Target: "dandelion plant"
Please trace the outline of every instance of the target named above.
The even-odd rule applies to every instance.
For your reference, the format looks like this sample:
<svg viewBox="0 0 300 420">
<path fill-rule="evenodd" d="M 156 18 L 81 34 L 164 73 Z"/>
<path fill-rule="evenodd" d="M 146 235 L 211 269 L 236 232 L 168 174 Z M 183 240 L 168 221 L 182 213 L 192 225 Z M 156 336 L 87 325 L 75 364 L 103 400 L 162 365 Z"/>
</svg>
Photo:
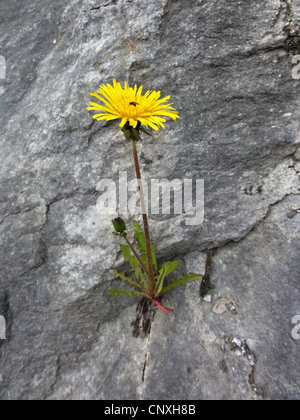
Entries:
<svg viewBox="0 0 300 420">
<path fill-rule="evenodd" d="M 125 261 L 128 261 L 134 273 L 133 277 L 129 277 L 115 270 L 111 270 L 112 274 L 117 278 L 131 285 L 134 289 L 109 289 L 106 293 L 112 296 L 128 296 L 146 299 L 162 311 L 169 313 L 174 311 L 165 307 L 158 299 L 168 291 L 180 285 L 202 278 L 203 276 L 193 273 L 166 283 L 166 278 L 176 271 L 179 261 L 165 262 L 159 269 L 155 254 L 156 248 L 151 242 L 139 161 L 137 143 L 142 141 L 141 133 L 152 135 L 147 131 L 149 127 L 157 131 L 164 126 L 166 116 L 175 121 L 180 118 L 177 111 L 172 107 L 173 103 L 169 103 L 170 97 L 161 98 L 161 91 L 148 91 L 143 95 L 143 86 L 131 88 L 125 81 L 124 88 L 115 79 L 112 84 L 101 85 L 99 91 L 90 94 L 101 102 L 91 102 L 87 110 L 98 112 L 92 117 L 99 121 L 121 120 L 120 127 L 126 140 L 131 143 L 140 199 L 143 222 L 143 230 L 137 221 L 133 221 L 133 241 L 130 240 L 125 221 L 119 217 L 113 220 L 114 234 L 119 236 L 125 242 L 120 245 Z"/>
</svg>

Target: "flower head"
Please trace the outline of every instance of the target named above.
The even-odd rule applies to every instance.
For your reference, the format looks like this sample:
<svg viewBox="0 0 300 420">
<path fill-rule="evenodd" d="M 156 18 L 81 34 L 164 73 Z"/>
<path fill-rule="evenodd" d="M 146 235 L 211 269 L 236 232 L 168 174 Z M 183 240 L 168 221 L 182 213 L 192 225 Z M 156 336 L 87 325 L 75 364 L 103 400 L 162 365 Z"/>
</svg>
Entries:
<svg viewBox="0 0 300 420">
<path fill-rule="evenodd" d="M 164 127 L 165 117 L 169 117 L 175 121 L 179 117 L 177 111 L 172 107 L 173 103 L 168 103 L 170 96 L 160 99 L 161 92 L 157 91 L 148 91 L 142 95 L 143 85 L 138 89 L 136 84 L 134 88 L 129 87 L 125 81 L 124 89 L 115 79 L 112 86 L 109 84 L 105 85 L 101 85 L 99 91 L 90 94 L 102 102 L 102 104 L 91 102 L 90 107 L 86 110 L 100 111 L 100 113 L 94 114 L 93 119 L 111 121 L 109 120 L 121 119 L 120 127 L 122 128 L 127 124 L 134 129 L 139 128 L 141 124 L 147 128 L 149 126 L 158 132 L 160 127 Z"/>
</svg>

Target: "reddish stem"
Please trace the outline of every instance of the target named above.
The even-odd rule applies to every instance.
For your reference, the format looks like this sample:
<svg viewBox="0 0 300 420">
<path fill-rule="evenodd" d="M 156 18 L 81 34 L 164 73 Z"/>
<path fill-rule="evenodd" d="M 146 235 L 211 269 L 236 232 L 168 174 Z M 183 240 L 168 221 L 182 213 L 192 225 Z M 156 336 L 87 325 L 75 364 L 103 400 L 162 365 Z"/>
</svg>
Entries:
<svg viewBox="0 0 300 420">
<path fill-rule="evenodd" d="M 174 310 L 172 309 L 167 308 L 162 305 L 161 303 L 154 299 L 152 299 L 152 300 L 156 307 L 162 311 L 163 312 L 170 313 L 174 313 Z"/>
</svg>

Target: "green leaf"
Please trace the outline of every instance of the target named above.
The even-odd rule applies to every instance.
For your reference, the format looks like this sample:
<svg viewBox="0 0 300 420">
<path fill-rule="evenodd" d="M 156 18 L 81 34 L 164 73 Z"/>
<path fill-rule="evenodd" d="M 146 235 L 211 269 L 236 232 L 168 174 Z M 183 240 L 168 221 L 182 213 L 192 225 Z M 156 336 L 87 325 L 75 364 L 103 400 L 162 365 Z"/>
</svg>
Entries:
<svg viewBox="0 0 300 420">
<path fill-rule="evenodd" d="M 131 257 L 131 252 L 129 248 L 130 247 L 128 247 L 125 245 L 121 244 L 120 247 L 122 251 L 124 256 L 124 260 L 126 261 L 127 259 Z"/>
<path fill-rule="evenodd" d="M 135 233 L 134 237 L 138 239 L 138 249 L 144 252 L 146 252 L 147 248 L 146 250 L 146 244 L 145 237 L 143 233 Z"/>
<path fill-rule="evenodd" d="M 126 246 L 121 244 L 120 247 L 123 253 L 125 261 L 129 260 L 129 262 L 132 268 L 135 270 L 136 276 L 138 280 L 142 277 L 143 273 L 141 269 L 140 268 L 140 264 L 138 260 L 134 257 L 131 254 L 130 248 Z"/>
<path fill-rule="evenodd" d="M 180 279 L 176 279 L 172 282 L 167 285 L 168 286 L 163 287 L 160 293 L 160 296 L 172 289 L 177 287 L 180 285 L 184 285 L 188 283 L 189 282 L 193 282 L 197 280 L 201 280 L 203 277 L 203 276 L 198 274 L 192 273 L 188 274 L 190 275 L 185 275 L 181 278 Z"/>
<path fill-rule="evenodd" d="M 177 260 L 173 262 L 167 262 L 163 264 L 162 268 L 159 272 L 159 279 L 163 278 L 163 279 L 165 278 L 176 270 L 178 266 L 178 262 Z"/>
<path fill-rule="evenodd" d="M 116 270 L 110 270 L 110 271 L 116 278 L 120 278 L 122 281 L 127 282 L 131 285 L 136 287 L 141 290 L 147 295 L 148 293 L 146 289 L 141 285 L 133 280 L 132 278 L 128 277 L 123 273 L 121 273 Z"/>
<path fill-rule="evenodd" d="M 142 229 L 137 221 L 134 220 L 133 222 L 133 226 L 135 231 L 135 233 L 141 233 L 143 232 Z"/>
<path fill-rule="evenodd" d="M 138 260 L 135 258 L 131 256 L 130 255 L 129 262 L 130 264 L 133 269 L 134 269 L 138 268 L 140 264 Z"/>
<path fill-rule="evenodd" d="M 144 296 L 144 294 L 136 291 L 132 291 L 124 289 L 120 289 L 118 288 L 116 289 L 110 289 L 106 291 L 106 294 L 110 296 L 123 296 L 136 297 L 140 298 L 140 297 Z"/>
<path fill-rule="evenodd" d="M 159 295 L 161 292 L 163 287 L 164 279 L 176 270 L 178 266 L 178 262 L 177 260 L 173 262 L 168 262 L 164 263 L 159 273 L 158 279 L 156 285 L 156 293 Z"/>
<path fill-rule="evenodd" d="M 136 278 L 140 281 L 140 280 L 144 281 L 144 277 L 143 272 L 139 266 L 138 266 L 135 271 Z"/>
</svg>

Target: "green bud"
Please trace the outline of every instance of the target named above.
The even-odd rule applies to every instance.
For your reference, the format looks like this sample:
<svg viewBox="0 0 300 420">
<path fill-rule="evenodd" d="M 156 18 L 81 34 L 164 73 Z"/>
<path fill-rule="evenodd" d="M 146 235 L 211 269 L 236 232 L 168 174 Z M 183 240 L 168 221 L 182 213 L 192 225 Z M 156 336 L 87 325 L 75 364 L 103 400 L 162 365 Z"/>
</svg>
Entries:
<svg viewBox="0 0 300 420">
<path fill-rule="evenodd" d="M 124 135 L 127 140 L 135 140 L 132 130 L 128 130 L 122 129 L 122 131 Z"/>
<path fill-rule="evenodd" d="M 127 140 L 135 140 L 133 141 L 141 140 L 140 134 L 139 132 L 141 128 L 141 124 L 139 121 L 136 128 L 133 128 L 128 121 L 122 129 L 121 129 L 124 135 Z"/>
<path fill-rule="evenodd" d="M 127 229 L 124 220 L 119 217 L 111 221 L 113 225 L 115 230 L 115 233 L 119 235 L 123 235 L 127 233 Z"/>
</svg>

